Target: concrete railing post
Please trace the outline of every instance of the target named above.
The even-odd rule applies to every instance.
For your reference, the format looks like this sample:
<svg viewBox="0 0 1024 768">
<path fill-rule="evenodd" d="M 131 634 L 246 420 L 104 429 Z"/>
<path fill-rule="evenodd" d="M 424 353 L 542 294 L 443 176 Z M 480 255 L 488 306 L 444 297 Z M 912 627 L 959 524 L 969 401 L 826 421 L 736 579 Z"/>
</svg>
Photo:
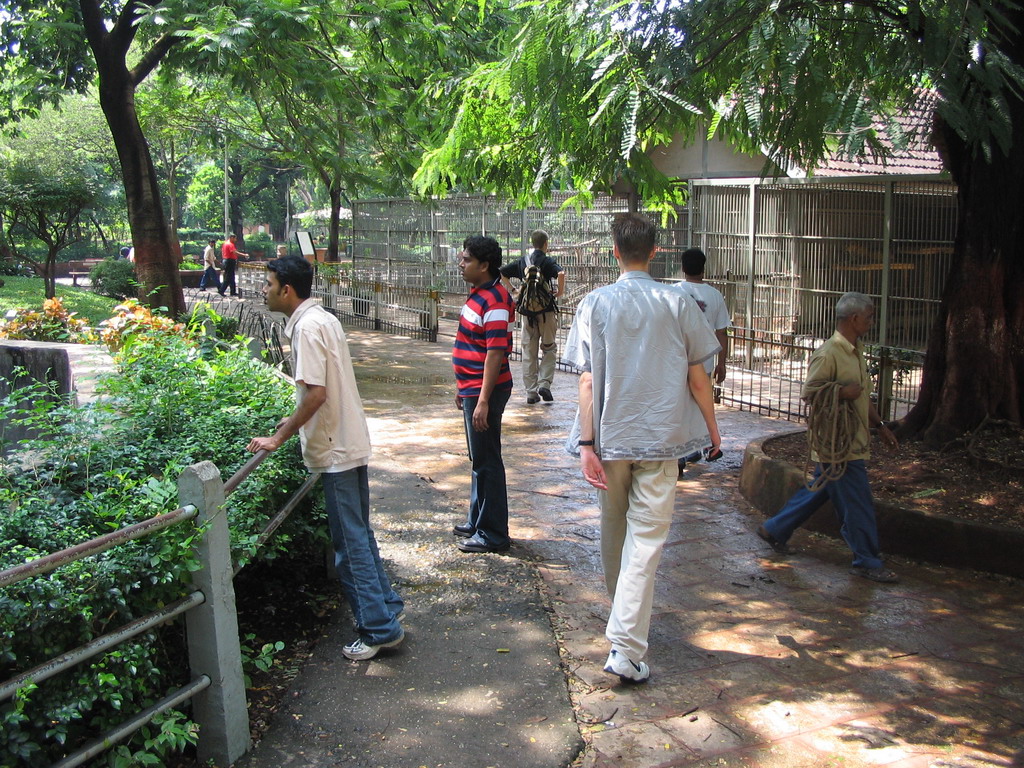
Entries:
<svg viewBox="0 0 1024 768">
<path fill-rule="evenodd" d="M 189 658 L 193 676 L 208 675 L 212 684 L 194 699 L 195 718 L 200 727 L 198 746 L 199 758 L 201 764 L 230 765 L 248 750 L 250 741 L 232 571 L 229 527 L 223 509 L 224 489 L 219 470 L 212 462 L 204 461 L 184 469 L 178 480 L 179 502 L 182 506 L 193 505 L 198 509 L 197 523 L 205 528 L 197 546 L 201 568 L 193 574 L 194 586 L 206 596 L 205 603 L 186 613 Z"/>
</svg>

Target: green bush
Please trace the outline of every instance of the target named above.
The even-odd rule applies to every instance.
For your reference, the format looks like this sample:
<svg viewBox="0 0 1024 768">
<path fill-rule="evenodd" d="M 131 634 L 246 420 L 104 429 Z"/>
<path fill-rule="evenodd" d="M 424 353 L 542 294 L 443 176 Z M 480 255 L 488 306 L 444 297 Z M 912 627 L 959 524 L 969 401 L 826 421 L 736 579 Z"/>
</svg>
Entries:
<svg viewBox="0 0 1024 768">
<path fill-rule="evenodd" d="M 194 327 L 204 326 L 209 336 L 212 329 L 212 340 L 219 342 L 229 342 L 234 340 L 239 330 L 239 317 L 225 316 L 218 314 L 207 302 L 196 302 L 185 321 L 187 326 Z"/>
<path fill-rule="evenodd" d="M 90 273 L 90 278 L 94 291 L 102 295 L 118 298 L 128 298 L 137 296 L 137 284 L 133 263 L 123 259 L 107 259 L 93 267 Z"/>
<path fill-rule="evenodd" d="M 293 388 L 239 347 L 203 344 L 204 334 L 195 327 L 186 334 L 148 330 L 145 337 L 122 337 L 123 346 L 116 359 L 120 374 L 102 383 L 103 399 L 84 406 L 43 406 L 42 392 L 17 391 L 0 403 L 0 419 L 30 420 L 40 438 L 25 442 L 0 470 L 0 568 L 6 568 L 177 507 L 176 479 L 184 467 L 201 460 L 213 460 L 226 479 L 251 456 L 243 449 L 252 435 L 268 434 L 291 407 Z M 6 679 L 53 656 L 76 647 L 189 593 L 188 573 L 196 567 L 191 544 L 198 531 L 188 523 L 0 590 L 0 679 Z M 92 737 L 146 707 L 189 679 L 179 621 L 131 640 L 55 678 L 23 688 L 13 702 L 0 703 L 0 765 L 47 766 Z M 306 476 L 294 441 L 267 458 L 226 505 L 236 561 L 252 559 L 255 539 L 269 517 Z M 179 713 L 168 713 L 108 756 L 111 764 L 165 763 L 166 754 L 195 739 L 195 728 Z M 322 518 L 299 512 L 260 555 L 267 558 L 285 550 L 294 539 L 320 538 Z M 34 409 L 18 409 L 18 402 L 41 403 Z"/>
<path fill-rule="evenodd" d="M 85 240 L 72 243 L 60 250 L 56 257 L 56 261 L 61 262 L 90 259 L 102 259 L 116 254 L 117 249 L 114 245 L 110 246 L 111 252 L 105 250 L 102 243 Z M 37 241 L 29 244 L 23 244 L 18 247 L 18 254 L 39 263 L 43 263 L 46 259 L 48 250 L 46 246 Z"/>
<path fill-rule="evenodd" d="M 5 276 L 16 276 L 31 277 L 36 275 L 35 270 L 29 265 L 14 259 L 6 258 L 8 259 L 0 259 L 0 275 Z"/>
<path fill-rule="evenodd" d="M 267 248 L 273 244 L 273 239 L 268 233 L 258 232 L 245 237 L 246 246 L 253 248 L 259 247 L 262 248 Z"/>
</svg>

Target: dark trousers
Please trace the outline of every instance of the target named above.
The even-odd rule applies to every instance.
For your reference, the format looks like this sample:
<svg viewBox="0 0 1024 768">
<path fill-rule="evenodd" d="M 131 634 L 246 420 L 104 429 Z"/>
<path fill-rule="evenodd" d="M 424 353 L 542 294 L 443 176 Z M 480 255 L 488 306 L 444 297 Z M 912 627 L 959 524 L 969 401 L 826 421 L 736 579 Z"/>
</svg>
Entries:
<svg viewBox="0 0 1024 768">
<path fill-rule="evenodd" d="M 237 289 L 235 277 L 236 273 L 237 259 L 224 259 L 223 264 L 223 280 L 219 290 L 222 295 L 226 293 L 230 286 L 230 292 L 232 296 L 237 295 Z"/>
<path fill-rule="evenodd" d="M 216 290 L 220 291 L 220 284 L 217 270 L 213 267 L 207 267 L 205 270 L 203 275 L 200 280 L 199 286 L 200 290 L 205 290 L 208 285 L 212 285 Z"/>
<path fill-rule="evenodd" d="M 469 453 L 472 465 L 472 481 L 470 507 L 467 522 L 488 546 L 499 548 L 509 544 L 508 523 L 508 507 L 505 470 L 501 454 L 501 426 L 503 413 L 512 391 L 505 389 L 492 392 L 489 399 L 488 428 L 482 432 L 476 431 L 472 424 L 472 416 L 479 398 L 469 397 L 462 399 L 463 415 Z"/>
</svg>

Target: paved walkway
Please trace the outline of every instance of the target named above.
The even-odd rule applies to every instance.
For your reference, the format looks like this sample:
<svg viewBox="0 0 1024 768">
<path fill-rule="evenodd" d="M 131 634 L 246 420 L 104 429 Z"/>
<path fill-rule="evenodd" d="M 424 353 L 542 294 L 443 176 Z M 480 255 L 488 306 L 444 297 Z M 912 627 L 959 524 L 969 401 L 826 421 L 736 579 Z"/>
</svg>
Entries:
<svg viewBox="0 0 1024 768">
<path fill-rule="evenodd" d="M 576 377 L 558 373 L 553 404 L 527 406 L 519 390 L 506 411 L 504 441 L 512 510 L 513 556 L 534 562 L 554 630 L 547 641 L 559 654 L 586 747 L 573 764 L 579 768 L 669 766 L 892 766 L 896 768 L 1024 766 L 1024 616 L 1020 581 L 894 559 L 889 562 L 904 577 L 901 585 L 879 586 L 847 574 L 848 552 L 833 540 L 801 532 L 793 539 L 800 551 L 786 560 L 772 554 L 753 533 L 759 517 L 736 491 L 743 446 L 755 436 L 793 429 L 794 425 L 725 409 L 719 412 L 726 456 L 721 462 L 692 466 L 678 485 L 677 512 L 660 570 L 649 656 L 653 676 L 646 686 L 625 686 L 599 669 L 608 651 L 603 632 L 609 606 L 600 572 L 598 514 L 594 495 L 561 445 L 574 411 Z M 453 407 L 447 347 L 355 330 L 348 332 L 379 461 L 397 485 L 415 477 L 424 488 L 421 534 L 452 552 L 447 530 L 468 498 L 468 471 L 461 422 Z M 419 572 L 410 551 L 408 523 L 380 512 L 401 504 L 382 478 L 376 519 L 385 556 L 401 574 L 413 614 L 429 615 L 437 573 Z M 552 750 L 549 758 L 522 760 L 515 741 L 485 755 L 455 752 L 444 761 L 411 749 L 408 740 L 382 738 L 373 756 L 350 755 L 349 765 L 565 766 L 565 749 Z M 404 665 L 425 666 L 443 677 L 452 659 L 411 652 L 390 660 L 385 677 Z M 453 560 L 485 578 L 507 578 L 494 555 Z M 252 765 L 288 765 L 281 751 L 298 754 L 309 745 L 278 738 L 276 759 Z M 493 617 L 479 607 L 468 612 L 484 633 L 494 629 Z M 303 717 L 303 698 L 299 695 L 280 719 Z M 481 718 L 504 727 L 501 703 Z M 393 705 L 401 710 L 406 693 L 392 687 Z M 539 718 L 518 733 L 528 745 Z M 466 740 L 495 738 L 483 725 Z M 518 641 L 514 631 L 503 640 L 515 652 Z M 427 513 L 427 507 L 445 508 L 443 519 Z M 500 586 L 529 591 L 529 585 L 504 582 Z M 444 722 L 422 723 L 425 734 Z"/>
</svg>

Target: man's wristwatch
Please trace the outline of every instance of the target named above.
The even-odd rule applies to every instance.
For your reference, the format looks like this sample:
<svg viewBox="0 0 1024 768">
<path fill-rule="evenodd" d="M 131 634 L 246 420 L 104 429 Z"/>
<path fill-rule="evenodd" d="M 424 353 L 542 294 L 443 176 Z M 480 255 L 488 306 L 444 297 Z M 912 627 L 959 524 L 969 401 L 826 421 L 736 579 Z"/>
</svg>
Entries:
<svg viewBox="0 0 1024 768">
<path fill-rule="evenodd" d="M 596 441 L 592 439 L 590 440 L 578 440 L 578 447 L 589 446 L 594 446 Z"/>
</svg>

